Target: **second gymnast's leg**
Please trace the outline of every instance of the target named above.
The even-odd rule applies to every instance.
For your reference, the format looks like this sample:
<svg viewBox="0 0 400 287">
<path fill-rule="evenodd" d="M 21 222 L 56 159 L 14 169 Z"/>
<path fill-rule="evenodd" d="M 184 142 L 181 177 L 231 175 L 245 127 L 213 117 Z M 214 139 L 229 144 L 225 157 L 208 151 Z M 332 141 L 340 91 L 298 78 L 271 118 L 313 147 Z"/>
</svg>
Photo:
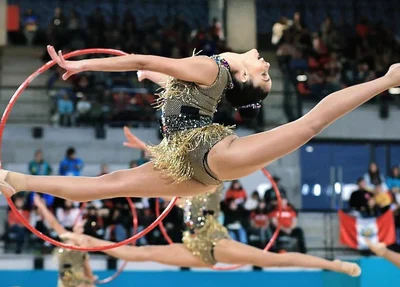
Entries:
<svg viewBox="0 0 400 287">
<path fill-rule="evenodd" d="M 251 265 L 261 267 L 294 267 L 315 268 L 333 271 L 347 274 L 351 276 L 359 276 L 361 272 L 359 266 L 353 263 L 338 261 L 340 260 L 331 261 L 309 255 L 298 253 L 286 253 L 280 254 L 265 252 L 259 249 L 228 239 L 224 239 L 219 241 L 218 241 L 214 249 L 214 254 L 215 258 L 218 262 L 230 264 L 236 264 Z"/>
<path fill-rule="evenodd" d="M 206 186 L 196 181 L 191 180 L 176 184 L 172 184 L 171 180 L 163 177 L 154 169 L 151 162 L 139 167 L 127 170 L 122 170 L 98 177 L 82 177 L 60 176 L 35 176 L 0 170 L 0 182 L 4 180 L 6 184 L 0 184 L 0 190 L 4 195 L 9 197 L 16 192 L 25 191 L 32 191 L 50 194 L 58 197 L 76 201 L 88 201 L 98 199 L 121 197 L 149 197 L 180 196 L 184 197 L 203 193 L 209 190 L 211 186 Z M 12 188 L 7 187 L 9 184 Z"/>
<path fill-rule="evenodd" d="M 227 138 L 216 144 L 209 154 L 207 160 L 210 168 L 218 179 L 223 180 L 230 180 L 240 178 L 264 167 L 269 163 L 290 153 L 302 146 L 328 126 L 338 119 L 379 94 L 390 88 L 400 84 L 400 64 L 396 64 L 391 67 L 386 75 L 373 81 L 347 88 L 329 95 L 318 104 L 309 112 L 301 118 L 295 121 L 272 130 L 241 138 L 233 136 Z"/>
</svg>

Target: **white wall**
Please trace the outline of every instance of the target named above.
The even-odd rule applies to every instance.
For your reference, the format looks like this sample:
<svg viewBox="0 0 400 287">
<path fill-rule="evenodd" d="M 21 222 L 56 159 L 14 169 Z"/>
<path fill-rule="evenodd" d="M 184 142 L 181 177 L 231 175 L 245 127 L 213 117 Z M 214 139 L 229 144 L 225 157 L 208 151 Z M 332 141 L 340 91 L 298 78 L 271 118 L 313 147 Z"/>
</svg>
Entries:
<svg viewBox="0 0 400 287">
<path fill-rule="evenodd" d="M 379 107 L 375 105 L 365 105 L 353 111 L 344 117 L 334 123 L 320 134 L 318 138 L 366 139 L 374 139 L 378 140 L 391 139 L 400 140 L 400 135 L 399 131 L 400 125 L 400 109 L 393 105 L 390 110 L 390 115 L 388 119 L 381 119 L 379 116 Z M 310 110 L 310 106 L 304 109 L 303 114 Z"/>
<path fill-rule="evenodd" d="M 5 46 L 7 42 L 7 5 L 6 0 L 0 0 L 0 47 L 3 46 Z"/>
<path fill-rule="evenodd" d="M 226 0 L 226 25 L 227 41 L 229 46 L 235 51 L 246 51 L 251 49 L 256 48 L 257 44 L 256 11 L 256 5 L 255 0 Z"/>
</svg>

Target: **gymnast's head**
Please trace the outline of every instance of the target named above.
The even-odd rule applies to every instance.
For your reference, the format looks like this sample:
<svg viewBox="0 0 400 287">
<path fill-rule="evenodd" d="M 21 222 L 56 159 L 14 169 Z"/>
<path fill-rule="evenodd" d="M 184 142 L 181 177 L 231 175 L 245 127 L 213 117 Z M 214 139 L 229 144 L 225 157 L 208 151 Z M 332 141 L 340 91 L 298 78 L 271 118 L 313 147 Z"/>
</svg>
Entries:
<svg viewBox="0 0 400 287">
<path fill-rule="evenodd" d="M 229 63 L 231 70 L 233 84 L 233 88 L 226 91 L 226 99 L 233 107 L 237 109 L 240 115 L 245 118 L 252 118 L 256 117 L 260 110 L 262 101 L 266 98 L 272 86 L 272 82 L 269 73 L 270 64 L 261 57 L 256 49 L 253 49 L 245 53 L 240 54 L 234 53 L 227 53 L 222 55 Z"/>
</svg>

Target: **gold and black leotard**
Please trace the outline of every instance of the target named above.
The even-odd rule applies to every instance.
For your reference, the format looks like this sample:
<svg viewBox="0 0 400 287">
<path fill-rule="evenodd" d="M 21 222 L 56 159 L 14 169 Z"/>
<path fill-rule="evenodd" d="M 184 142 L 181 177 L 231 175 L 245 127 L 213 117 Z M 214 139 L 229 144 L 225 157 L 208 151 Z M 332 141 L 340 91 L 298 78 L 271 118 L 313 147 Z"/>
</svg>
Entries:
<svg viewBox="0 0 400 287">
<path fill-rule="evenodd" d="M 199 256 L 205 263 L 213 265 L 217 263 L 213 254 L 213 250 L 216 244 L 219 240 L 229 238 L 228 232 L 226 228 L 217 221 L 220 214 L 220 203 L 223 189 L 223 185 L 221 184 L 214 193 L 208 193 L 186 199 L 184 207 L 184 219 L 187 229 L 183 235 L 183 243 L 195 256 Z"/>
<path fill-rule="evenodd" d="M 213 117 L 219 103 L 226 89 L 231 87 L 232 81 L 228 63 L 222 58 L 218 56 L 210 57 L 215 60 L 219 67 L 219 71 L 215 81 L 210 87 L 202 87 L 194 83 L 186 82 L 171 78 L 167 83 L 163 91 L 159 94 L 158 105 L 161 109 L 162 113 L 161 120 L 161 131 L 163 135 L 163 140 L 158 146 L 148 146 L 152 159 L 156 169 L 161 171 L 176 182 L 181 182 L 188 179 L 194 179 L 207 185 L 217 185 L 222 182 L 214 177 L 207 167 L 206 156 L 213 146 L 226 137 L 234 133 L 230 128 L 217 124 L 212 123 Z"/>
<path fill-rule="evenodd" d="M 84 284 L 92 285 L 93 284 L 85 275 L 84 265 L 85 261 L 88 257 L 88 253 L 78 251 L 70 250 L 60 248 L 55 250 L 59 265 L 59 274 L 58 287 L 75 287 Z"/>
</svg>

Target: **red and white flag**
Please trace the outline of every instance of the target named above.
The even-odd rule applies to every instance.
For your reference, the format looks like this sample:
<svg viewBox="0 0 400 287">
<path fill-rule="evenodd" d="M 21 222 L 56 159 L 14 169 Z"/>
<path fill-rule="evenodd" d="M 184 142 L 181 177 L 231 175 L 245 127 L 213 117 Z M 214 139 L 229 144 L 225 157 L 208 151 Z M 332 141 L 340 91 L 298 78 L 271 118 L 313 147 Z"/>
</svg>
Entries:
<svg viewBox="0 0 400 287">
<path fill-rule="evenodd" d="M 375 218 L 356 218 L 347 214 L 343 211 L 339 211 L 340 235 L 340 242 L 345 245 L 355 249 L 368 249 L 364 238 L 366 238 L 373 243 L 382 242 L 388 245 L 390 245 L 396 242 L 396 237 L 394 219 L 392 211 L 389 210 L 379 217 Z"/>
</svg>

